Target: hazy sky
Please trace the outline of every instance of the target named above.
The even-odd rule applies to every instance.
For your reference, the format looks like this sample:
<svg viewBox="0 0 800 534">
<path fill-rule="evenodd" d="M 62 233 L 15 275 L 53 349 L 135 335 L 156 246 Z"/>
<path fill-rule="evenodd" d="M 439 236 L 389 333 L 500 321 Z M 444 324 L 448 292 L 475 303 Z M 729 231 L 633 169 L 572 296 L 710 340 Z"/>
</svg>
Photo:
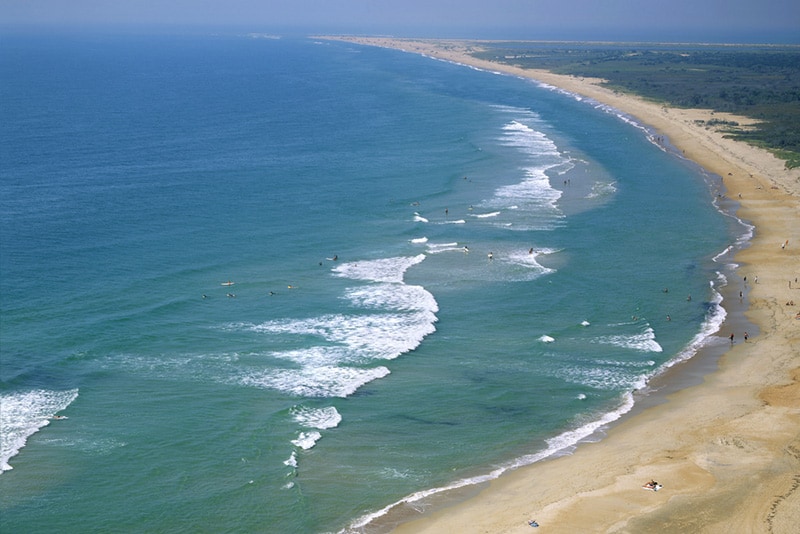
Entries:
<svg viewBox="0 0 800 534">
<path fill-rule="evenodd" d="M 301 30 L 372 34 L 387 33 L 398 35 L 441 37 L 483 37 L 514 33 L 510 37 L 552 38 L 560 35 L 564 38 L 602 38 L 604 34 L 613 39 L 626 32 L 637 38 L 650 34 L 657 36 L 674 34 L 728 36 L 777 33 L 800 43 L 800 1 L 795 0 L 86 0 L 0 0 L 0 23 L 62 25 L 82 24 L 101 25 L 124 24 L 215 25 L 239 25 L 255 30 L 294 28 Z"/>
</svg>

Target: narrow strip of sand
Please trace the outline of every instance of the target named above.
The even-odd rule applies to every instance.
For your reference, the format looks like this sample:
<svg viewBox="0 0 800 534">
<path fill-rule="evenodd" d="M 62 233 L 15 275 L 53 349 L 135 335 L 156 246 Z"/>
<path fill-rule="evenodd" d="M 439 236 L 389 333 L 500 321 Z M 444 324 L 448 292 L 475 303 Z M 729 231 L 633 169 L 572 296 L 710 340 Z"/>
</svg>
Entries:
<svg viewBox="0 0 800 534">
<path fill-rule="evenodd" d="M 748 119 L 708 111 L 671 108 L 603 88 L 598 80 L 558 75 L 542 70 L 528 70 L 474 58 L 469 54 L 481 46 L 478 42 L 379 38 L 341 37 L 357 44 L 394 48 L 490 70 L 530 78 L 606 104 L 632 116 L 668 138 L 688 158 L 723 178 L 729 195 L 741 203 L 737 216 L 756 225 L 752 244 L 735 256 L 741 280 L 737 280 L 750 305 L 745 316 L 759 327 L 759 334 L 744 343 L 743 332 L 735 332 L 736 342 L 720 360 L 718 369 L 705 377 L 703 383 L 670 395 L 666 402 L 637 413 L 616 424 L 600 442 L 581 444 L 572 455 L 546 460 L 505 474 L 466 500 L 399 525 L 396 533 L 501 533 L 530 532 L 528 521 L 535 518 L 541 531 L 563 533 L 586 532 L 797 532 L 800 516 L 800 170 L 786 171 L 784 163 L 765 151 L 728 139 L 699 121 L 724 118 L 746 124 Z M 657 492 L 643 490 L 642 485 L 653 478 L 664 486 Z"/>
</svg>

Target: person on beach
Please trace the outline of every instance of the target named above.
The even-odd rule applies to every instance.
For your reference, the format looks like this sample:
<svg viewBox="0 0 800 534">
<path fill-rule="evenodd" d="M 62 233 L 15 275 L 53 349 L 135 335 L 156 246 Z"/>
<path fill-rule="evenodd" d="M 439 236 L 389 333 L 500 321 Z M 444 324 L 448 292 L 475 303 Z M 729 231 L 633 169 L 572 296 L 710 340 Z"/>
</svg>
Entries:
<svg viewBox="0 0 800 534">
<path fill-rule="evenodd" d="M 744 335 L 744 341 L 746 342 L 748 341 L 748 337 L 749 337 L 747 332 L 745 330 Z"/>
<path fill-rule="evenodd" d="M 733 344 L 734 344 L 734 337 L 735 339 L 734 333 L 731 333 L 729 337 L 730 337 L 730 343 Z"/>
</svg>

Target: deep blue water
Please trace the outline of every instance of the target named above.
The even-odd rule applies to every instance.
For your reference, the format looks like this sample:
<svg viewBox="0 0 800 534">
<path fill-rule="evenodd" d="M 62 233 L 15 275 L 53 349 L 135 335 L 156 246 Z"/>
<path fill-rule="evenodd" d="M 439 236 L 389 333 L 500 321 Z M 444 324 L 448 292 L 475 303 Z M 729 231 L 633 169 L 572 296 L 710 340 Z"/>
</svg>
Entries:
<svg viewBox="0 0 800 534">
<path fill-rule="evenodd" d="M 725 281 L 724 251 L 743 230 L 715 207 L 715 180 L 663 148 L 646 129 L 603 107 L 527 81 L 394 51 L 306 39 L 268 39 L 234 35 L 136 36 L 83 35 L 7 35 L 0 58 L 0 252 L 2 460 L 0 526 L 10 532 L 154 532 L 325 532 L 360 524 L 393 503 L 444 487 L 467 484 L 568 447 L 631 408 L 632 392 L 672 362 L 692 356 L 724 317 L 717 288 Z"/>
</svg>

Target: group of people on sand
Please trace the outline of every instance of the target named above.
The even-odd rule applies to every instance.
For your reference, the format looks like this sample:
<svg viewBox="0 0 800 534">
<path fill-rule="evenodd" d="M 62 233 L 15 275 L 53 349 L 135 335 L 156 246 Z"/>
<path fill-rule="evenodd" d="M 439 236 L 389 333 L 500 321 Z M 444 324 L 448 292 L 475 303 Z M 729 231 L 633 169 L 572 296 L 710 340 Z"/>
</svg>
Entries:
<svg viewBox="0 0 800 534">
<path fill-rule="evenodd" d="M 643 489 L 648 489 L 654 491 L 659 491 L 657 490 L 661 488 L 661 485 L 654 480 L 652 478 L 651 481 L 647 482 L 644 486 L 643 484 Z"/>
</svg>

